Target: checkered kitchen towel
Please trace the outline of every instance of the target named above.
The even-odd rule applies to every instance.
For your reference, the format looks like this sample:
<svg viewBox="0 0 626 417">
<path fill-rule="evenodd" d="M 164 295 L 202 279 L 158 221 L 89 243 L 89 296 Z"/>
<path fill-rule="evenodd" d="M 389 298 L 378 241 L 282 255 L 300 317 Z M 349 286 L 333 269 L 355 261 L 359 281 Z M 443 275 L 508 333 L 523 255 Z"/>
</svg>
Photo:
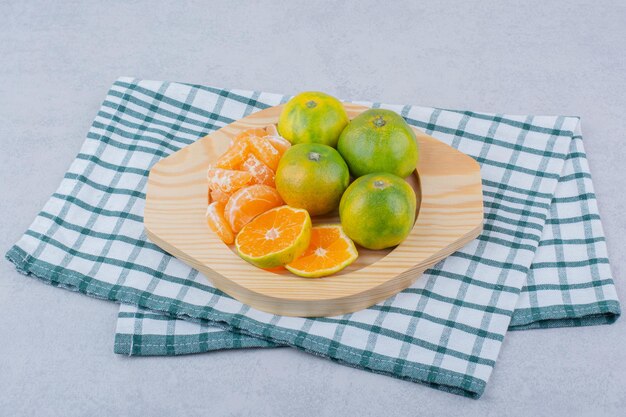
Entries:
<svg viewBox="0 0 626 417">
<path fill-rule="evenodd" d="M 350 365 L 474 397 L 482 395 L 508 327 L 524 328 L 611 323 L 620 313 L 577 117 L 512 116 L 453 111 L 412 106 L 382 106 L 398 111 L 413 125 L 477 159 L 482 166 L 485 222 L 481 236 L 425 273 L 411 288 L 373 307 L 339 317 L 308 319 L 277 316 L 251 309 L 213 288 L 201 274 L 166 254 L 146 239 L 142 222 L 147 172 L 156 161 L 218 128 L 255 111 L 286 101 L 286 97 L 267 93 L 227 90 L 183 84 L 121 78 L 113 84 L 77 157 L 57 190 L 22 238 L 6 255 L 20 271 L 57 286 L 136 307 L 121 308 L 115 351 L 130 354 L 178 354 L 236 347 L 288 345 Z"/>
</svg>

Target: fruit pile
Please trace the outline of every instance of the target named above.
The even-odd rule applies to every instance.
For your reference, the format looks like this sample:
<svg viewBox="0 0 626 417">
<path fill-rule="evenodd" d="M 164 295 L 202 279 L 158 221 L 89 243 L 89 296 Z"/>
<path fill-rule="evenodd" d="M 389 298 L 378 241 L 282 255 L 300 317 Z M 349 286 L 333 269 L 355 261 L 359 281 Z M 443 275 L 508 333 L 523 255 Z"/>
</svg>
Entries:
<svg viewBox="0 0 626 417">
<path fill-rule="evenodd" d="M 400 115 L 390 110 L 372 109 L 365 111 L 350 121 L 342 104 L 332 96 L 317 92 L 306 92 L 295 96 L 283 107 L 277 127 L 273 125 L 247 130 L 236 137 L 230 147 L 208 170 L 209 194 L 207 221 L 212 230 L 227 244 L 234 244 L 241 258 L 261 268 L 283 267 L 301 277 L 322 277 L 338 272 L 355 261 L 359 255 L 354 243 L 369 249 L 384 249 L 400 244 L 412 230 L 416 214 L 416 194 L 404 179 L 413 173 L 418 162 L 419 150 L 414 132 Z M 341 223 L 312 226 L 311 217 L 331 213 L 338 209 Z"/>
</svg>

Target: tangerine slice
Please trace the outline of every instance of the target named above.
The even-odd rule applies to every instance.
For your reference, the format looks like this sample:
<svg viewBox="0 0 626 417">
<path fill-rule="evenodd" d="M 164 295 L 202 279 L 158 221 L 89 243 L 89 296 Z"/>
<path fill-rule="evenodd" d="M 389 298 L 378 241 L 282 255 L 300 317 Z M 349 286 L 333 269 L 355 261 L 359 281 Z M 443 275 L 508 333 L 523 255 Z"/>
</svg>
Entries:
<svg viewBox="0 0 626 417">
<path fill-rule="evenodd" d="M 275 172 L 281 157 L 281 153 L 264 137 L 251 137 L 247 139 L 250 151 L 262 162 Z"/>
<path fill-rule="evenodd" d="M 237 141 L 233 142 L 228 150 L 223 154 L 219 158 L 216 163 L 216 167 L 220 168 L 233 170 L 238 169 L 245 160 L 249 152 L 248 148 L 248 144 L 245 140 L 243 141 Z"/>
<path fill-rule="evenodd" d="M 237 236 L 235 242 L 236 248 L 240 257 L 250 263 L 261 268 L 272 268 L 290 263 L 301 255 L 309 245 L 311 234 L 311 218 L 306 210 L 293 208 L 287 205 L 274 208 L 258 216 L 244 227 Z"/>
<path fill-rule="evenodd" d="M 219 190 L 212 190 L 214 191 L 210 191 L 210 196 L 212 201 L 215 201 L 220 202 L 226 204 L 230 198 L 231 194 L 225 193 Z"/>
<path fill-rule="evenodd" d="M 262 268 L 266 271 L 274 273 L 279 274 L 287 270 L 286 269 L 283 265 L 281 265 L 276 267 L 270 268 Z"/>
<path fill-rule="evenodd" d="M 225 169 L 219 168 L 209 167 L 207 174 L 210 190 L 219 190 L 225 193 L 229 194 L 251 183 L 252 179 L 252 175 L 248 172 L 242 171 Z"/>
<path fill-rule="evenodd" d="M 252 174 L 253 178 L 252 182 L 258 184 L 262 184 L 270 186 L 275 188 L 275 173 L 271 169 L 252 154 L 249 154 L 242 166 L 242 170 L 246 171 Z"/>
<path fill-rule="evenodd" d="M 357 249 L 352 241 L 344 232 L 340 225 L 320 225 L 312 228 L 311 239 L 308 247 L 302 255 L 292 262 L 286 265 L 286 269 L 295 274 L 304 277 L 311 278 L 315 278 L 327 276 L 337 272 L 345 268 L 357 259 L 358 255 Z"/>
<path fill-rule="evenodd" d="M 234 241 L 234 235 L 224 216 L 224 210 L 225 206 L 224 203 L 215 201 L 209 205 L 206 212 L 206 218 L 209 226 L 220 238 L 225 244 L 232 244 Z"/>
<path fill-rule="evenodd" d="M 225 208 L 225 217 L 234 232 L 238 232 L 255 217 L 273 208 L 284 204 L 276 189 L 263 184 L 258 184 L 239 189 L 233 194 L 228 201 Z"/>
</svg>

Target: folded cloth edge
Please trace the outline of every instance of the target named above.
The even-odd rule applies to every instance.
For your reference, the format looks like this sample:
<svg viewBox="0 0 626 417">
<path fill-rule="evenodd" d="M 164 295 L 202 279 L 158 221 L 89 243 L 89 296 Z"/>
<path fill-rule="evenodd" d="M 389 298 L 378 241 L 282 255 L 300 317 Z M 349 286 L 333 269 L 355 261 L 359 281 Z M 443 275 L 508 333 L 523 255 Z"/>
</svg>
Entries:
<svg viewBox="0 0 626 417">
<path fill-rule="evenodd" d="M 307 340 L 309 346 L 293 344 L 298 337 L 298 332 L 272 329 L 266 337 L 273 339 L 278 338 L 282 344 L 319 356 L 344 365 L 427 385 L 437 389 L 472 398 L 479 398 L 485 390 L 486 382 L 474 377 L 443 369 L 435 370 L 428 366 L 411 363 L 402 360 L 401 373 L 394 372 L 398 361 L 393 361 L 374 353 L 368 355 L 368 363 L 379 365 L 376 369 L 359 364 L 364 355 L 357 349 L 344 346 L 335 347 L 337 357 L 330 357 L 322 354 L 313 346 L 325 344 L 324 349 L 328 351 L 332 342 L 320 337 Z M 13 246 L 6 254 L 6 258 L 13 263 L 20 273 L 37 278 L 51 285 L 86 294 L 95 298 L 108 299 L 107 294 L 111 293 L 113 285 L 102 283 L 93 283 L 89 277 L 74 271 L 66 272 L 55 270 L 55 266 L 34 258 L 17 246 Z M 228 315 L 217 311 L 193 310 L 183 306 L 178 306 L 173 316 L 184 319 L 200 315 L 200 319 L 210 321 L 211 325 L 230 331 L 234 331 L 242 334 L 254 336 L 253 328 L 260 327 L 252 318 L 240 316 L 236 328 L 227 323 Z M 147 295 L 140 290 L 134 291 L 117 291 L 117 301 L 159 311 L 165 302 L 153 294 Z M 281 335 L 274 335 L 277 331 Z"/>
</svg>

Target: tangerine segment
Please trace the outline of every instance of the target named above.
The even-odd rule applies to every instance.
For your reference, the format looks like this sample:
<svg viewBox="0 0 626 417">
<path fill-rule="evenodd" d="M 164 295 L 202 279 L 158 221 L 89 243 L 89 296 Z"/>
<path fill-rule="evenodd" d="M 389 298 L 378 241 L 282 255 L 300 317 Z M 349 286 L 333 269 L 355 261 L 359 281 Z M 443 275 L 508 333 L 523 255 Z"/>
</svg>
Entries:
<svg viewBox="0 0 626 417">
<path fill-rule="evenodd" d="M 210 190 L 217 190 L 229 194 L 251 183 L 252 179 L 252 175 L 248 172 L 218 168 L 214 167 L 209 167 L 207 174 Z"/>
<path fill-rule="evenodd" d="M 219 190 L 211 190 L 210 193 L 211 200 L 214 201 L 220 202 L 226 204 L 228 201 L 231 195 L 227 193 L 225 193 Z"/>
<path fill-rule="evenodd" d="M 245 160 L 249 152 L 248 145 L 247 141 L 236 141 L 231 144 L 229 149 L 223 154 L 219 158 L 216 163 L 216 167 L 219 168 L 234 170 L 239 168 Z"/>
<path fill-rule="evenodd" d="M 302 277 L 315 278 L 327 276 L 337 272 L 345 268 L 357 259 L 358 255 L 357 249 L 352 241 L 343 231 L 340 225 L 321 225 L 312 228 L 311 238 L 309 246 L 301 256 L 285 266 L 291 272 Z"/>
<path fill-rule="evenodd" d="M 232 230 L 236 233 L 238 232 L 255 217 L 273 208 L 284 204 L 276 189 L 266 185 L 257 184 L 246 187 L 240 189 L 233 194 L 228 201 L 225 208 L 225 217 L 229 224 Z"/>
<path fill-rule="evenodd" d="M 266 129 L 264 128 L 252 128 L 244 131 L 236 136 L 234 140 L 235 142 L 240 141 L 247 141 L 248 138 L 257 137 L 263 137 L 267 135 Z"/>
<path fill-rule="evenodd" d="M 269 136 L 265 136 L 265 139 L 269 141 L 272 146 L 278 151 L 281 156 L 291 147 L 291 143 L 289 142 L 285 139 L 278 135 L 267 135 Z"/>
<path fill-rule="evenodd" d="M 267 126 L 266 125 L 265 130 L 267 135 L 274 136 L 280 136 L 278 132 L 277 128 L 275 124 L 271 124 Z M 285 140 L 286 142 L 286 139 Z"/>
<path fill-rule="evenodd" d="M 249 147 L 251 152 L 262 162 L 274 171 L 276 171 L 279 162 L 281 157 L 281 153 L 264 137 L 249 137 L 248 140 Z"/>
<path fill-rule="evenodd" d="M 278 150 L 281 155 L 290 147 L 291 147 L 291 143 L 281 136 L 278 132 L 276 125 L 271 124 L 265 127 L 266 134 L 264 137 Z"/>
<path fill-rule="evenodd" d="M 252 264 L 261 268 L 271 268 L 290 263 L 301 255 L 308 248 L 311 237 L 311 218 L 306 210 L 293 208 L 285 205 L 270 210 L 258 216 L 244 227 L 237 236 L 235 242 L 237 251 L 241 258 Z"/>
<path fill-rule="evenodd" d="M 224 216 L 224 203 L 218 202 L 217 201 L 210 204 L 207 209 L 206 216 L 208 225 L 220 238 L 225 244 L 232 244 L 234 241 L 234 235 Z"/>
<path fill-rule="evenodd" d="M 258 184 L 262 184 L 267 185 L 273 187 L 275 186 L 275 173 L 271 169 L 252 154 L 249 154 L 242 166 L 242 170 L 246 171 L 252 174 L 253 178 L 252 182 Z"/>
</svg>

